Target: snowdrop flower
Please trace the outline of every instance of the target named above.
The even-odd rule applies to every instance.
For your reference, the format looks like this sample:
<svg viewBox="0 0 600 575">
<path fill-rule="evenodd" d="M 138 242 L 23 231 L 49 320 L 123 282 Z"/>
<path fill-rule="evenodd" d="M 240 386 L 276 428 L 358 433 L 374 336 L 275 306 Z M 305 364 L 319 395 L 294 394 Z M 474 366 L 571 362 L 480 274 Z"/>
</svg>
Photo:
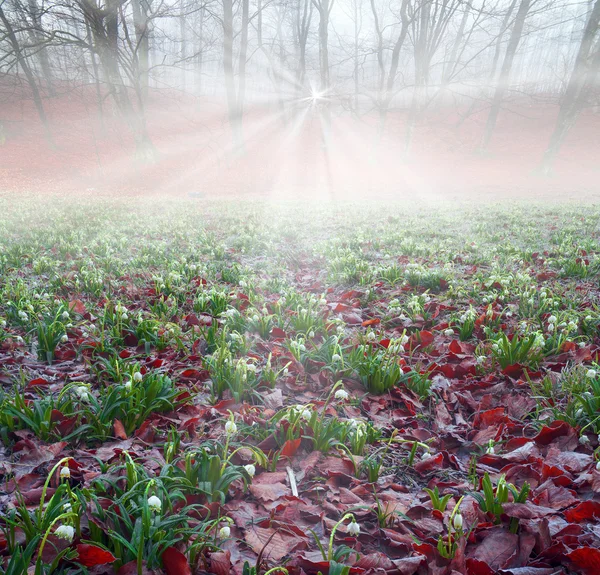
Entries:
<svg viewBox="0 0 600 575">
<path fill-rule="evenodd" d="M 486 454 L 491 454 L 492 456 L 495 452 L 494 446 L 493 445 L 489 445 L 486 450 Z"/>
<path fill-rule="evenodd" d="M 224 539 L 226 539 L 230 537 L 230 535 L 231 531 L 229 526 L 225 524 L 219 531 L 219 538 Z"/>
<path fill-rule="evenodd" d="M 68 541 L 68 542 L 72 542 L 75 534 L 75 530 L 74 527 L 67 525 L 61 525 L 55 530 L 54 535 L 61 539 Z"/>
<path fill-rule="evenodd" d="M 287 376 L 289 372 L 289 370 L 286 366 L 286 368 L 284 368 L 283 372 L 283 376 Z"/>
<path fill-rule="evenodd" d="M 1 328 L 5 328 L 7 324 L 5 320 L 0 320 L 0 326 Z"/>
<path fill-rule="evenodd" d="M 302 412 L 301 417 L 306 421 L 310 421 L 312 417 L 312 412 L 309 410 L 308 409 L 304 409 Z"/>
<path fill-rule="evenodd" d="M 71 477 L 70 468 L 66 465 L 62 467 L 61 466 L 60 472 L 59 474 L 60 478 L 67 479 Z"/>
<path fill-rule="evenodd" d="M 554 331 L 555 327 L 553 323 L 550 323 L 547 327 L 547 331 L 550 333 L 552 333 Z"/>
<path fill-rule="evenodd" d="M 431 453 L 429 451 L 425 451 L 422 455 L 421 458 L 422 460 L 426 460 L 432 457 Z"/>
<path fill-rule="evenodd" d="M 591 315 L 587 315 L 585 318 L 585 321 L 590 322 L 588 321 L 592 321 L 592 317 Z"/>
<path fill-rule="evenodd" d="M 126 391 L 130 391 L 132 387 L 132 383 L 131 380 L 126 380 L 124 383 L 124 387 Z"/>
<path fill-rule="evenodd" d="M 349 524 L 347 528 L 347 532 L 350 536 L 357 537 L 360 533 L 360 527 L 358 523 L 353 519 L 352 520 L 350 524 Z"/>
<path fill-rule="evenodd" d="M 573 330 L 577 329 L 577 325 L 574 321 L 570 321 L 568 324 L 568 328 L 572 330 Z"/>
<path fill-rule="evenodd" d="M 599 471 L 600 471 L 600 459 L 596 464 L 596 470 Z"/>
<path fill-rule="evenodd" d="M 28 318 L 28 317 L 27 313 L 21 310 L 18 312 L 18 316 L 22 321 L 26 321 Z"/>
<path fill-rule="evenodd" d="M 237 426 L 233 420 L 228 420 L 225 424 L 225 430 L 228 435 L 232 435 L 236 433 L 237 433 Z"/>
<path fill-rule="evenodd" d="M 127 313 L 123 313 L 121 316 L 121 319 L 125 321 L 128 320 L 128 315 Z"/>
<path fill-rule="evenodd" d="M 64 321 L 68 320 L 69 318 L 70 317 L 68 312 L 66 311 L 64 311 L 61 316 Z"/>
<path fill-rule="evenodd" d="M 335 363 L 340 362 L 342 358 L 341 357 L 339 354 L 333 354 L 332 357 L 332 362 Z"/>
<path fill-rule="evenodd" d="M 19 344 L 23 344 L 24 343 L 24 339 L 20 336 L 18 336 L 15 338 L 17 343 Z"/>
<path fill-rule="evenodd" d="M 586 445 L 590 443 L 590 441 L 588 437 L 584 435 L 582 435 L 579 439 L 579 443 L 582 445 Z"/>
<path fill-rule="evenodd" d="M 255 364 L 249 363 L 248 363 L 246 367 L 247 367 L 248 371 L 253 372 L 253 373 L 257 371 L 257 368 Z"/>
<path fill-rule="evenodd" d="M 162 506 L 162 502 L 157 496 L 153 495 L 152 496 L 148 498 L 147 502 L 149 507 L 153 512 L 158 513 L 161 511 Z"/>
<path fill-rule="evenodd" d="M 556 323 L 557 319 L 558 318 L 554 315 L 551 315 L 548 319 L 548 323 L 551 324 L 552 324 Z"/>
<path fill-rule="evenodd" d="M 477 356 L 477 358 L 476 360 L 478 364 L 483 364 L 485 361 L 485 356 Z"/>
<path fill-rule="evenodd" d="M 348 392 L 343 389 L 338 389 L 335 393 L 334 397 L 338 400 L 343 401 L 348 400 L 349 396 Z"/>
<path fill-rule="evenodd" d="M 143 376 L 140 371 L 136 371 L 133 375 L 133 380 L 136 382 L 141 382 L 143 378 Z"/>
<path fill-rule="evenodd" d="M 64 512 L 68 513 L 72 511 L 72 507 L 71 503 L 65 503 L 62 508 Z"/>
<path fill-rule="evenodd" d="M 454 515 L 453 522 L 453 526 L 456 531 L 461 531 L 462 529 L 463 524 L 463 520 L 462 516 L 459 511 Z"/>
<path fill-rule="evenodd" d="M 77 396 L 81 401 L 85 402 L 89 401 L 89 395 L 87 387 L 83 386 L 75 386 L 74 391 Z"/>
<path fill-rule="evenodd" d="M 66 343 L 68 340 L 68 336 L 69 335 L 65 334 L 61 337 L 61 342 L 64 343 Z"/>
<path fill-rule="evenodd" d="M 367 335 L 367 340 L 369 341 L 373 341 L 377 339 L 376 334 L 372 332 L 369 332 Z"/>
<path fill-rule="evenodd" d="M 244 468 L 248 474 L 251 478 L 255 476 L 256 470 L 255 466 L 252 464 L 247 464 L 249 465 L 245 465 Z"/>
<path fill-rule="evenodd" d="M 594 379 L 597 375 L 597 371 L 593 369 L 589 369 L 586 374 L 587 378 L 592 379 Z"/>
<path fill-rule="evenodd" d="M 303 352 L 307 351 L 306 350 L 306 346 L 304 344 L 300 344 L 298 347 L 299 350 Z"/>
<path fill-rule="evenodd" d="M 449 328 L 445 330 L 444 333 L 445 336 L 450 337 L 453 335 L 454 335 L 454 330 L 450 328 Z"/>
<path fill-rule="evenodd" d="M 315 335 L 314 331 L 310 331 L 308 335 L 308 337 L 312 339 L 313 337 L 314 339 Z"/>
</svg>

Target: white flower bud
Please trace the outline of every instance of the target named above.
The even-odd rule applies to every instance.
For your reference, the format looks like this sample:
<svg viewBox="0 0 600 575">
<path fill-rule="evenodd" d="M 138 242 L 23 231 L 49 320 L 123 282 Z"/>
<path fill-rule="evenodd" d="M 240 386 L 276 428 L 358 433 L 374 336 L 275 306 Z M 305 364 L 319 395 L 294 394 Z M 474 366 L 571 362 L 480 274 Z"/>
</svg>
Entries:
<svg viewBox="0 0 600 575">
<path fill-rule="evenodd" d="M 67 525 L 61 525 L 55 530 L 54 535 L 61 539 L 68 541 L 68 542 L 72 542 L 75 534 L 75 530 L 74 527 Z"/>
<path fill-rule="evenodd" d="M 234 421 L 230 420 L 228 420 L 225 424 L 225 430 L 228 435 L 232 435 L 236 433 L 237 433 L 237 426 Z"/>
<path fill-rule="evenodd" d="M 358 523 L 353 519 L 347 528 L 347 533 L 352 536 L 357 538 L 360 533 L 360 527 Z"/>
<path fill-rule="evenodd" d="M 247 464 L 249 465 L 245 465 L 244 468 L 250 477 L 254 477 L 256 470 L 255 466 L 252 464 Z"/>
<path fill-rule="evenodd" d="M 230 527 L 227 525 L 220 528 L 219 533 L 219 538 L 224 539 L 226 539 L 230 537 L 230 533 L 231 533 Z"/>
<path fill-rule="evenodd" d="M 157 496 L 153 495 L 152 496 L 148 498 L 147 502 L 150 509 L 154 512 L 158 513 L 161 511 L 162 505 L 162 501 Z"/>
</svg>

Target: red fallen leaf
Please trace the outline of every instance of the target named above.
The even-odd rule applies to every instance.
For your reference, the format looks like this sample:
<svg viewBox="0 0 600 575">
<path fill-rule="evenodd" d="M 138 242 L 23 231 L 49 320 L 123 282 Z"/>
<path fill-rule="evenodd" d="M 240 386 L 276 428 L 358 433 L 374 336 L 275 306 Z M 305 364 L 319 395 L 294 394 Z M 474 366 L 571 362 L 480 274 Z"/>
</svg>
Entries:
<svg viewBox="0 0 600 575">
<path fill-rule="evenodd" d="M 466 558 L 466 571 L 467 575 L 495 575 L 495 571 L 492 569 L 483 561 L 471 558 Z"/>
<path fill-rule="evenodd" d="M 128 350 L 124 349 L 119 353 L 119 357 L 122 359 L 126 359 L 132 356 L 132 352 Z"/>
<path fill-rule="evenodd" d="M 516 363 L 511 365 L 510 365 L 503 369 L 502 372 L 503 374 L 513 378 L 517 378 L 520 377 L 523 372 L 523 367 L 520 363 Z"/>
<path fill-rule="evenodd" d="M 196 369 L 190 368 L 185 370 L 181 373 L 181 377 L 188 378 L 198 378 L 201 376 L 201 372 Z"/>
<path fill-rule="evenodd" d="M 374 318 L 372 319 L 363 321 L 362 323 L 362 327 L 368 327 L 366 326 L 376 325 L 380 323 L 382 321 L 378 318 Z"/>
<path fill-rule="evenodd" d="M 548 445 L 558 437 L 565 435 L 567 435 L 572 428 L 566 421 L 553 421 L 549 426 L 544 426 L 540 431 L 533 439 L 537 443 L 543 445 Z"/>
<path fill-rule="evenodd" d="M 431 471 L 433 469 L 442 467 L 444 458 L 442 453 L 439 453 L 434 456 L 419 461 L 414 464 L 414 469 L 419 473 L 423 473 Z"/>
<path fill-rule="evenodd" d="M 380 339 L 379 345 L 384 348 L 387 349 L 389 346 L 391 342 L 392 341 L 388 338 L 386 338 L 381 340 Z"/>
<path fill-rule="evenodd" d="M 80 564 L 86 567 L 92 567 L 98 565 L 102 565 L 114 562 L 116 558 L 112 553 L 94 545 L 86 544 L 78 544 L 76 548 L 78 555 L 76 561 Z"/>
<path fill-rule="evenodd" d="M 272 338 L 281 339 L 285 339 L 287 336 L 286 332 L 281 328 L 276 326 L 277 327 L 273 327 L 270 334 Z"/>
<path fill-rule="evenodd" d="M 594 519 L 600 517 L 600 503 L 598 502 L 589 500 L 581 503 L 574 508 L 568 510 L 564 513 L 566 520 L 572 523 L 577 523 Z"/>
<path fill-rule="evenodd" d="M 419 333 L 418 331 L 420 343 L 422 347 L 426 347 L 433 343 L 434 337 L 433 333 L 429 331 L 425 330 L 421 330 Z"/>
<path fill-rule="evenodd" d="M 337 313 L 348 312 L 353 310 L 355 309 L 351 306 L 346 304 L 340 303 L 338 303 L 335 307 L 333 311 Z"/>
<path fill-rule="evenodd" d="M 120 420 L 116 419 L 115 418 L 114 424 L 113 424 L 115 437 L 119 439 L 125 440 L 127 439 L 127 435 L 123 424 Z"/>
<path fill-rule="evenodd" d="M 296 453 L 300 446 L 301 442 L 301 438 L 296 438 L 298 439 L 287 440 L 283 446 L 281 450 L 280 455 L 286 457 L 292 457 Z"/>
<path fill-rule="evenodd" d="M 588 575 L 594 575 L 600 572 L 600 550 L 589 547 L 580 547 L 565 555 L 577 568 L 582 570 L 581 573 Z"/>
<path fill-rule="evenodd" d="M 49 383 L 46 379 L 39 377 L 41 378 L 36 378 L 32 380 L 29 382 L 29 386 L 38 386 L 49 385 Z"/>
<path fill-rule="evenodd" d="M 162 558 L 163 566 L 167 574 L 168 575 L 191 575 L 192 571 L 187 559 L 183 553 L 182 553 L 174 547 L 168 547 L 163 553 Z"/>
<path fill-rule="evenodd" d="M 77 299 L 70 302 L 69 305 L 70 310 L 81 315 L 85 314 L 87 310 L 85 306 L 81 300 Z"/>
<path fill-rule="evenodd" d="M 223 552 L 215 552 L 210 555 L 210 567 L 211 573 L 214 573 L 216 575 L 229 575 L 231 572 L 231 562 L 230 557 L 231 555 L 229 551 Z"/>
</svg>

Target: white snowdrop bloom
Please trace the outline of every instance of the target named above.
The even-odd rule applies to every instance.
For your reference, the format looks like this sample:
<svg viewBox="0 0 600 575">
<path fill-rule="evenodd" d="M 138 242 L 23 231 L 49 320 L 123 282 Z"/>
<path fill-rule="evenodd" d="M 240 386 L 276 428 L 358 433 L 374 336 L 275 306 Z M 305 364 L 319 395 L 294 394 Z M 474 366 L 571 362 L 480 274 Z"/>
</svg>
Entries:
<svg viewBox="0 0 600 575">
<path fill-rule="evenodd" d="M 298 347 L 300 351 L 305 352 L 306 350 L 306 346 L 304 344 L 300 344 Z"/>
<path fill-rule="evenodd" d="M 64 512 L 68 513 L 72 511 L 72 507 L 71 503 L 65 503 L 62 508 Z"/>
<path fill-rule="evenodd" d="M 568 328 L 572 330 L 578 329 L 577 328 L 577 323 L 573 322 L 575 321 L 570 321 L 568 324 Z"/>
<path fill-rule="evenodd" d="M 422 460 L 426 460 L 432 457 L 431 453 L 429 451 L 425 451 L 422 455 L 421 458 Z"/>
<path fill-rule="evenodd" d="M 130 391 L 132 387 L 132 383 L 131 380 L 126 380 L 124 383 L 124 387 L 126 391 Z"/>
<path fill-rule="evenodd" d="M 352 418 L 348 420 L 348 423 L 352 429 L 356 428 L 363 422 L 361 422 L 356 419 Z"/>
<path fill-rule="evenodd" d="M 410 338 L 405 333 L 400 339 L 401 344 L 403 345 L 407 343 L 408 342 Z"/>
<path fill-rule="evenodd" d="M 543 290 L 540 294 L 540 296 L 543 300 L 544 299 L 547 297 L 547 293 L 544 291 Z"/>
<path fill-rule="evenodd" d="M 348 400 L 349 396 L 348 392 L 343 389 L 338 389 L 335 393 L 335 399 L 337 399 L 343 401 Z"/>
<path fill-rule="evenodd" d="M 64 343 L 66 343 L 68 341 L 68 337 L 65 333 L 61 338 L 61 342 Z"/>
<path fill-rule="evenodd" d="M 372 332 L 369 332 L 367 335 L 367 340 L 369 341 L 373 341 L 377 339 L 376 334 Z"/>
<path fill-rule="evenodd" d="M 557 319 L 558 318 L 554 315 L 551 315 L 548 319 L 548 323 L 552 324 L 556 323 Z"/>
<path fill-rule="evenodd" d="M 68 329 L 72 329 L 73 325 L 72 323 L 69 323 L 64 326 Z"/>
<path fill-rule="evenodd" d="M 585 321 L 592 321 L 592 317 L 591 315 L 587 315 L 585 318 Z"/>
<path fill-rule="evenodd" d="M 136 371 L 133 375 L 133 380 L 136 382 L 141 382 L 143 378 L 143 376 L 141 372 L 140 371 Z"/>
<path fill-rule="evenodd" d="M 315 337 L 315 335 L 314 331 L 310 331 L 308 335 L 311 339 Z"/>
<path fill-rule="evenodd" d="M 498 351 L 499 349 L 499 348 L 498 344 L 494 343 L 493 345 L 492 343 L 492 348 L 494 351 Z"/>
<path fill-rule="evenodd" d="M 88 402 L 89 400 L 89 395 L 87 387 L 83 386 L 76 386 L 74 389 L 75 394 L 77 395 L 80 400 L 84 402 Z"/>
<path fill-rule="evenodd" d="M 347 528 L 347 533 L 353 537 L 357 537 L 360 533 L 360 527 L 358 523 L 353 519 Z"/>
<path fill-rule="evenodd" d="M 245 365 L 247 366 L 248 371 L 255 373 L 257 370 L 257 368 L 255 364 L 249 363 Z"/>
<path fill-rule="evenodd" d="M 73 540 L 75 533 L 74 527 L 67 525 L 61 525 L 54 531 L 54 535 L 61 539 L 71 542 Z"/>
<path fill-rule="evenodd" d="M 38 300 L 42 298 L 41 297 L 40 294 L 37 293 L 33 295 L 34 299 Z"/>
<path fill-rule="evenodd" d="M 254 477 L 256 470 L 255 466 L 252 464 L 248 464 L 244 466 L 244 468 L 250 477 Z"/>
<path fill-rule="evenodd" d="M 237 431 L 237 426 L 234 421 L 230 420 L 228 420 L 225 424 L 225 430 L 227 434 L 232 435 L 236 433 Z"/>
<path fill-rule="evenodd" d="M 230 537 L 230 533 L 231 533 L 230 527 L 226 525 L 226 526 L 221 527 L 219 531 L 219 537 L 222 539 L 226 539 Z"/>
<path fill-rule="evenodd" d="M 24 343 L 24 339 L 20 336 L 18 336 L 15 338 L 17 343 L 19 344 L 23 344 Z"/>
<path fill-rule="evenodd" d="M 311 411 L 307 409 L 303 409 L 302 412 L 301 417 L 306 421 L 310 421 L 312 417 L 312 411 Z"/>
<path fill-rule="evenodd" d="M 486 454 L 492 454 L 492 456 L 495 452 L 494 446 L 493 445 L 489 445 L 486 450 Z"/>
<path fill-rule="evenodd" d="M 18 317 L 23 321 L 25 321 L 29 318 L 28 317 L 27 313 L 22 310 L 21 309 L 18 313 Z"/>
<path fill-rule="evenodd" d="M 578 346 L 581 348 L 585 347 L 586 343 L 585 345 L 585 342 L 580 342 L 579 341 Z"/>
<path fill-rule="evenodd" d="M 513 313 L 511 311 L 507 311 L 505 315 L 508 317 L 512 317 Z"/>
<path fill-rule="evenodd" d="M 262 310 L 261 311 L 264 315 L 268 314 L 268 310 L 267 308 L 263 306 Z"/>
<path fill-rule="evenodd" d="M 483 364 L 485 361 L 485 356 L 477 356 L 477 358 L 476 360 L 478 364 Z"/>
<path fill-rule="evenodd" d="M 128 320 L 128 315 L 127 313 L 123 313 L 121 316 L 121 319 L 125 321 Z"/>
<path fill-rule="evenodd" d="M 61 467 L 59 475 L 60 475 L 60 478 L 67 478 L 67 479 L 71 477 L 70 469 L 67 465 L 63 465 L 65 466 Z"/>
<path fill-rule="evenodd" d="M 587 378 L 592 379 L 593 379 L 596 377 L 597 373 L 597 371 L 593 369 L 589 369 L 586 374 Z"/>
<path fill-rule="evenodd" d="M 148 498 L 147 502 L 150 509 L 154 512 L 158 513 L 161 511 L 162 505 L 162 501 L 157 496 L 153 495 Z"/>
<path fill-rule="evenodd" d="M 0 320 L 0 326 L 1 328 L 5 328 L 7 324 L 5 320 Z"/>
<path fill-rule="evenodd" d="M 66 311 L 64 311 L 61 316 L 64 321 L 68 320 L 70 316 L 68 312 Z"/>
<path fill-rule="evenodd" d="M 559 324 L 558 325 L 559 328 L 563 328 L 567 326 L 567 323 L 563 321 Z"/>
<path fill-rule="evenodd" d="M 259 320 L 259 316 L 256 314 L 255 313 L 252 317 L 252 319 L 254 322 L 258 322 Z"/>
<path fill-rule="evenodd" d="M 588 437 L 584 435 L 582 435 L 579 439 L 579 443 L 582 445 L 586 445 L 590 443 L 590 441 Z"/>
<path fill-rule="evenodd" d="M 462 531 L 463 521 L 462 515 L 458 512 L 454 515 L 453 522 L 453 526 L 456 531 Z"/>
<path fill-rule="evenodd" d="M 286 368 L 284 368 L 283 373 L 284 376 L 287 376 L 289 372 L 289 370 L 286 366 Z"/>
</svg>

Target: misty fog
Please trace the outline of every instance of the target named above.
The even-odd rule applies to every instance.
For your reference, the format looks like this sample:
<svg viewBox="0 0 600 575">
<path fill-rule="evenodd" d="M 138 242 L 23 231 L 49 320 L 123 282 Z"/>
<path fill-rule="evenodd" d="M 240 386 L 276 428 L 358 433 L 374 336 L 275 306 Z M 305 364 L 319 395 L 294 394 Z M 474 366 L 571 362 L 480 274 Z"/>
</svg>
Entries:
<svg viewBox="0 0 600 575">
<path fill-rule="evenodd" d="M 558 197 L 587 195 L 597 190 L 600 143 L 600 0 L 207 0 L 1 0 L 0 5 L 0 186 L 3 192 L 173 193 L 186 196 L 256 194 L 279 198 L 367 196 L 424 197 L 535 195 Z"/>
</svg>

